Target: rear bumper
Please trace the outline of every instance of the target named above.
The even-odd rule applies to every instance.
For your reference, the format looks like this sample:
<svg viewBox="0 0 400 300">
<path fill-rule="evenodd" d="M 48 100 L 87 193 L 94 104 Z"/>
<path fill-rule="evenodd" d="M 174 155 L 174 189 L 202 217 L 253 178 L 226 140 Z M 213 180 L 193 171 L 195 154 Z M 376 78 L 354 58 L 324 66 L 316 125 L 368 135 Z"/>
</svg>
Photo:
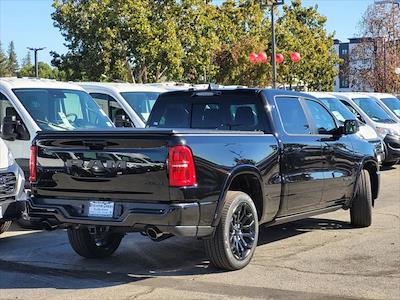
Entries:
<svg viewBox="0 0 400 300">
<path fill-rule="evenodd" d="M 400 159 L 400 138 L 399 136 L 391 135 L 387 134 L 384 140 L 385 150 L 385 162 L 391 162 L 396 161 Z"/>
<path fill-rule="evenodd" d="M 132 231 L 143 231 L 148 226 L 155 226 L 163 232 L 173 234 L 178 236 L 199 237 L 204 237 L 209 236 L 213 233 L 214 227 L 203 222 L 205 212 L 212 212 L 208 219 L 212 220 L 215 204 L 208 203 L 202 204 L 196 202 L 188 203 L 175 203 L 171 204 L 126 202 L 114 202 L 114 212 L 113 217 L 108 218 L 94 217 L 89 217 L 88 212 L 89 200 L 76 200 L 45 198 L 32 198 L 27 201 L 27 212 L 31 222 L 38 223 L 47 222 L 52 226 L 71 225 L 94 226 L 105 226 L 114 227 L 127 232 Z"/>
</svg>

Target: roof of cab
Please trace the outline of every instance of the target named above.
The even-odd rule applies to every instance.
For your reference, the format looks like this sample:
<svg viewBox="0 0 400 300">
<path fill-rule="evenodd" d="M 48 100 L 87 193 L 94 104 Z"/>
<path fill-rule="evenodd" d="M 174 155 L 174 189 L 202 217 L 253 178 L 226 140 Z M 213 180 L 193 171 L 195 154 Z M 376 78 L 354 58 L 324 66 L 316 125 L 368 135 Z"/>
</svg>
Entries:
<svg viewBox="0 0 400 300">
<path fill-rule="evenodd" d="M 358 92 L 335 92 L 331 94 L 337 97 L 341 97 L 341 96 L 345 98 L 352 99 L 369 98 L 371 97 L 367 95 L 369 94 Z"/>
<path fill-rule="evenodd" d="M 56 89 L 83 90 L 79 85 L 69 82 L 63 82 L 50 79 L 25 78 L 8 77 L 0 78 L 0 85 L 10 89 L 27 88 L 37 88 Z"/>
<path fill-rule="evenodd" d="M 113 82 L 79 82 L 76 84 L 79 84 L 82 88 L 87 89 L 94 88 L 98 90 L 100 89 L 106 91 L 113 91 L 117 93 L 124 92 L 155 92 L 162 93 L 167 91 L 167 90 L 161 87 L 144 84 L 121 83 Z"/>
<path fill-rule="evenodd" d="M 370 95 L 374 97 L 379 99 L 390 98 L 396 98 L 396 96 L 392 94 L 386 93 L 368 93 L 368 95 Z"/>
<path fill-rule="evenodd" d="M 170 91 L 161 95 L 159 99 L 164 98 L 175 96 L 190 95 L 197 95 L 201 96 L 202 95 L 209 96 L 204 93 L 213 93 L 217 95 L 217 93 L 222 94 L 243 94 L 241 95 L 257 94 L 263 92 L 269 97 L 282 96 L 291 96 L 306 97 L 310 98 L 311 97 L 317 99 L 316 97 L 308 94 L 295 91 L 288 90 L 257 88 L 247 88 L 232 86 L 228 88 L 221 86 L 215 86 L 215 88 L 211 87 L 212 88 L 198 90 L 198 89 L 181 90 L 175 91 Z"/>
</svg>

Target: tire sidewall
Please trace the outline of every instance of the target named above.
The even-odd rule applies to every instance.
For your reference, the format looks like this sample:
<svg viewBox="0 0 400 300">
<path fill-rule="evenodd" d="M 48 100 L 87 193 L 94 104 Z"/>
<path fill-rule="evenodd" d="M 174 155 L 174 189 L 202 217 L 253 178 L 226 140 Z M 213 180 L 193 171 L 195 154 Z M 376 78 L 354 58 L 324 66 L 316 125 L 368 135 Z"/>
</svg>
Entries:
<svg viewBox="0 0 400 300">
<path fill-rule="evenodd" d="M 240 269 L 248 265 L 254 254 L 255 250 L 257 246 L 259 231 L 257 210 L 251 198 L 247 195 L 243 193 L 238 193 L 234 200 L 232 202 L 229 209 L 226 218 L 222 221 L 225 223 L 221 224 L 223 227 L 223 242 L 224 250 L 229 261 L 235 269 Z M 244 202 L 250 206 L 255 217 L 255 239 L 254 244 L 251 250 L 251 252 L 246 258 L 242 260 L 238 260 L 233 254 L 230 248 L 230 240 L 229 242 L 230 236 L 230 223 L 234 212 L 238 206 Z"/>
</svg>

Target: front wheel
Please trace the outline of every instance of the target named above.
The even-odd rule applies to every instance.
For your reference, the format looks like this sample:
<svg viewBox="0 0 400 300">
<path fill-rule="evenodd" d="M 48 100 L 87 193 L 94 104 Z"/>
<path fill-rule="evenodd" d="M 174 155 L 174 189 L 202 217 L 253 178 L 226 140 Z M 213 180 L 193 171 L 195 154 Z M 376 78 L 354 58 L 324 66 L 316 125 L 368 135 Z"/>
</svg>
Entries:
<svg viewBox="0 0 400 300">
<path fill-rule="evenodd" d="M 7 231 L 11 225 L 12 222 L 10 221 L 0 221 L 0 234 L 1 234 Z"/>
<path fill-rule="evenodd" d="M 350 213 L 351 225 L 358 228 L 371 226 L 372 220 L 372 194 L 371 187 L 370 178 L 369 174 L 367 170 L 362 170 L 360 176 L 357 189 L 357 193 L 353 201 L 350 209 Z"/>
<path fill-rule="evenodd" d="M 212 264 L 219 268 L 227 270 L 237 270 L 243 268 L 248 265 L 253 255 L 257 245 L 259 232 L 257 211 L 253 201 L 248 195 L 242 192 L 234 191 L 228 191 L 222 211 L 221 215 L 221 219 L 212 238 L 204 240 L 205 250 Z"/>
<path fill-rule="evenodd" d="M 395 165 L 399 162 L 397 159 L 396 161 L 384 162 L 383 161 L 382 166 L 387 167 L 391 167 Z"/>
<path fill-rule="evenodd" d="M 98 238 L 91 234 L 89 232 L 87 228 L 82 228 L 76 229 L 68 228 L 68 236 L 70 244 L 75 252 L 80 255 L 87 258 L 102 258 L 110 256 L 117 250 L 124 235 L 112 233 L 108 233 Z"/>
</svg>

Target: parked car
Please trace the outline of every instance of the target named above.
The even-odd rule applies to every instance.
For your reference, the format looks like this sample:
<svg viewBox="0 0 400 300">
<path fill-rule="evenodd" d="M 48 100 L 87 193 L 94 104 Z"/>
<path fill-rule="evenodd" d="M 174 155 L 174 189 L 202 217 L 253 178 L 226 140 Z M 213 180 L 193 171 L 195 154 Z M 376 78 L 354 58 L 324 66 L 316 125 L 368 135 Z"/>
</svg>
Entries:
<svg viewBox="0 0 400 300">
<path fill-rule="evenodd" d="M 22 200 L 26 200 L 26 196 L 24 192 L 24 175 L 20 167 L 16 163 L 12 155 L 4 141 L 0 137 L 0 234 L 6 232 L 12 221 L 19 218 L 23 210 Z"/>
<path fill-rule="evenodd" d="M 329 111 L 315 98 L 310 95 L 287 91 L 254 89 L 211 90 L 170 92 L 160 95 L 150 115 L 146 129 L 69 132 L 39 132 L 31 149 L 31 170 L 32 196 L 27 202 L 29 217 L 52 228 L 59 226 L 66 227 L 71 246 L 81 256 L 91 258 L 107 257 L 117 249 L 124 235 L 129 232 L 141 232 L 157 242 L 173 235 L 204 239 L 205 249 L 213 265 L 230 271 L 243 268 L 250 262 L 258 242 L 259 224 L 274 225 L 340 209 L 349 209 L 351 224 L 356 227 L 368 227 L 372 221 L 372 207 L 379 191 L 379 167 L 374 147 L 357 136 L 358 124 L 353 120 L 347 120 L 341 126 Z M 127 165 L 130 161 L 139 164 L 136 157 L 145 157 L 144 168 L 138 173 Z M 78 159 L 67 159 L 59 153 L 72 152 L 80 155 Z M 150 164 L 158 168 L 148 168 Z"/>
<path fill-rule="evenodd" d="M 378 135 L 383 139 L 385 148 L 385 158 L 383 164 L 389 166 L 396 164 L 400 158 L 400 124 L 395 121 L 383 108 L 376 103 L 376 101 L 364 94 L 360 93 L 335 93 L 333 94 L 343 102 L 357 117 L 360 121 L 365 123 L 374 128 Z"/>
<path fill-rule="evenodd" d="M 42 79 L 10 78 L 0 78 L 0 116 L 1 128 L 0 137 L 4 140 L 19 166 L 22 168 L 25 174 L 29 174 L 29 150 L 33 139 L 38 131 L 44 130 L 57 131 L 72 131 L 84 129 L 103 129 L 113 127 L 112 123 L 91 97 L 80 87 L 74 84 Z"/>
<path fill-rule="evenodd" d="M 392 117 L 394 119 L 399 123 L 400 123 L 400 99 L 399 99 L 393 95 L 389 94 L 379 93 L 369 93 L 368 95 L 372 98 L 376 100 L 378 104 L 388 112 Z"/>
<path fill-rule="evenodd" d="M 158 96 L 162 93 L 167 91 L 166 88 L 142 84 L 116 83 L 84 82 L 78 84 L 87 91 L 96 101 L 117 127 L 131 127 L 144 128 L 153 106 Z"/>
<path fill-rule="evenodd" d="M 329 93 L 323 92 L 306 92 L 309 94 L 319 99 L 329 110 L 333 114 L 340 124 L 344 124 L 344 120 L 358 120 L 359 126 L 359 130 L 356 134 L 361 138 L 364 139 L 373 145 L 376 149 L 378 161 L 381 162 L 385 159 L 385 149 L 383 144 L 383 140 L 379 137 L 374 129 L 370 126 L 364 123 L 357 119 L 356 115 L 353 114 L 338 98 L 333 95 Z"/>
</svg>

